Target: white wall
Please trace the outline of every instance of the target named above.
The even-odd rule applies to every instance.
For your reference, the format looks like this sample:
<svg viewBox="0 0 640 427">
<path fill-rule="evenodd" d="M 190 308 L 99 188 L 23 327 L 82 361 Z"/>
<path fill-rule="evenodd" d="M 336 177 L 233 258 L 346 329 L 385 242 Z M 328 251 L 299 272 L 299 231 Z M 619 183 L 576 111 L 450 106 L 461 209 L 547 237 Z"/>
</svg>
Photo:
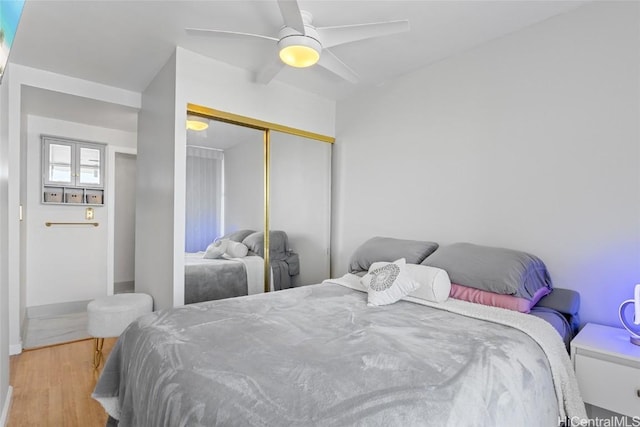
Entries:
<svg viewBox="0 0 640 427">
<path fill-rule="evenodd" d="M 11 355 L 21 352 L 21 323 L 25 309 L 25 294 L 21 286 L 22 280 L 20 276 L 21 266 L 21 261 L 20 257 L 24 252 L 21 244 L 22 226 L 16 213 L 19 209 L 20 204 L 21 158 L 21 148 L 23 140 L 22 132 L 24 125 L 21 121 L 20 101 L 21 97 L 21 88 L 17 82 L 20 78 L 20 68 L 11 64 L 11 75 L 3 77 L 3 85 L 8 86 L 7 117 L 6 125 L 8 144 L 7 152 L 8 166 L 7 173 L 8 177 L 7 200 L 8 205 L 7 226 L 7 262 L 9 314 L 9 350 Z"/>
<path fill-rule="evenodd" d="M 7 136 L 3 142 L 7 144 L 7 170 L 7 205 L 8 210 L 6 242 L 7 246 L 7 263 L 9 314 L 9 344 L 11 353 L 19 353 L 21 349 L 21 324 L 25 308 L 26 295 L 24 278 L 20 274 L 25 272 L 24 263 L 20 258 L 25 252 L 26 231 L 21 229 L 21 224 L 17 214 L 23 193 L 21 183 L 22 175 L 21 166 L 21 147 L 26 139 L 26 122 L 21 118 L 22 104 L 22 89 L 26 86 L 35 87 L 124 106 L 130 108 L 140 108 L 140 95 L 133 92 L 96 83 L 15 64 L 11 64 L 9 73 L 4 76 L 2 86 L 6 92 L 6 120 L 2 124 L 3 135 Z"/>
<path fill-rule="evenodd" d="M 136 188 L 136 208 L 135 291 L 150 294 L 154 300 L 154 309 L 161 309 L 183 304 L 184 298 L 184 288 L 174 287 L 174 255 L 175 159 L 175 84 L 176 74 L 175 55 L 173 55 L 142 94 L 142 105 L 138 122 L 138 146 Z M 179 243 L 184 249 L 184 237 Z M 184 236 L 184 222 L 180 228 Z M 181 128 L 184 133 L 184 124 Z"/>
<path fill-rule="evenodd" d="M 27 153 L 25 222 L 26 226 L 26 270 L 25 274 L 26 298 L 25 305 L 30 307 L 65 302 L 87 300 L 106 295 L 109 285 L 108 281 L 107 244 L 109 227 L 108 205 L 94 207 L 95 221 L 101 225 L 97 227 L 45 227 L 45 221 L 64 222 L 81 222 L 85 220 L 85 206 L 57 205 L 41 204 L 41 135 L 52 135 L 67 138 L 108 144 L 110 148 L 117 147 L 136 148 L 136 132 L 126 132 L 71 122 L 51 119 L 29 115 L 27 119 L 27 132 L 26 137 Z M 106 187 L 105 198 L 113 197 L 113 189 Z"/>
<path fill-rule="evenodd" d="M 322 134 L 333 135 L 335 122 L 335 102 L 320 97 L 277 82 L 267 85 L 253 83 L 251 73 L 177 47 L 175 54 L 143 94 L 143 105 L 139 126 L 138 176 L 146 177 L 137 181 L 138 200 L 137 217 L 143 207 L 147 212 L 151 206 L 155 212 L 145 219 L 137 218 L 137 229 L 142 226 L 144 231 L 136 233 L 136 291 L 141 276 L 145 275 L 146 284 L 139 290 L 148 292 L 156 298 L 156 308 L 181 305 L 184 301 L 185 182 L 186 148 L 186 136 L 185 125 L 187 104 L 191 103 Z M 157 151 L 154 166 L 161 172 L 143 172 L 141 162 L 142 155 L 141 146 L 144 137 L 147 148 Z M 170 123 L 165 103 L 174 95 L 173 114 L 174 122 Z M 174 231 L 170 236 L 158 237 L 158 230 Z M 172 128 L 176 137 L 169 142 L 166 135 Z M 165 244 L 173 245 L 172 255 L 165 253 Z M 142 201 L 141 190 L 148 190 L 147 202 Z M 166 284 L 173 277 L 173 297 L 169 296 L 171 285 Z M 138 258 L 143 253 L 150 261 L 142 261 Z M 138 270 L 144 264 L 147 274 Z M 157 193 L 155 200 L 150 200 L 151 193 Z M 175 80 L 170 79 L 175 68 Z"/>
<path fill-rule="evenodd" d="M 0 412 L 2 416 L 7 417 L 10 396 L 9 381 L 9 347 L 10 343 L 9 314 L 9 294 L 8 267 L 8 183 L 9 179 L 8 156 L 9 139 L 8 134 L 8 85 L 3 83 L 0 87 Z M 9 68 L 4 78 L 8 78 Z M 4 424 L 4 420 L 0 419 L 1 424 Z"/>
<path fill-rule="evenodd" d="M 492 42 L 337 104 L 337 142 L 334 148 L 334 221 L 332 262 L 335 276 L 345 273 L 349 257 L 359 244 L 373 235 L 432 240 L 445 244 L 460 241 L 519 249 L 538 255 L 546 262 L 556 286 L 579 290 L 582 295 L 582 319 L 617 326 L 617 308 L 622 299 L 631 298 L 634 284 L 640 282 L 640 212 L 639 57 L 639 3 L 623 2 L 590 4 Z"/>
<path fill-rule="evenodd" d="M 267 85 L 252 83 L 253 76 L 248 71 L 231 66 L 181 48 L 177 48 L 177 70 L 176 107 L 184 110 L 186 115 L 186 104 L 191 103 L 261 120 L 276 123 L 325 135 L 333 136 L 335 132 L 335 102 L 290 86 L 274 81 Z M 185 123 L 180 116 L 180 123 Z"/>
</svg>

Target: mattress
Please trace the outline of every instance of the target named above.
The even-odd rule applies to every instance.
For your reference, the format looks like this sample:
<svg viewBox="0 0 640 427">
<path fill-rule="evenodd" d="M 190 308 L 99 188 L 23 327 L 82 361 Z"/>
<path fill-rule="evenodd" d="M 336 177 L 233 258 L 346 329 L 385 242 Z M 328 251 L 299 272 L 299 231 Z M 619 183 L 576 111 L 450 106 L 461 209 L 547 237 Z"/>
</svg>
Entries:
<svg viewBox="0 0 640 427">
<path fill-rule="evenodd" d="M 366 294 L 333 282 L 264 294 L 202 303 L 152 313 L 133 323 L 118 339 L 92 395 L 122 427 L 173 425 L 205 426 L 224 425 L 261 426 L 277 425 L 446 426 L 475 425 L 508 426 L 521 425 L 524 419 L 529 426 L 557 425 L 559 416 L 583 416 L 584 406 L 562 382 L 576 383 L 565 351 L 561 364 L 544 348 L 549 345 L 512 326 L 407 301 L 381 307 L 367 307 Z M 537 320 L 530 316 L 514 313 L 523 322 Z"/>
<path fill-rule="evenodd" d="M 249 256 L 241 258 L 232 258 L 210 259 L 202 258 L 203 252 L 185 254 L 185 304 L 249 295 L 264 292 L 264 266 L 263 259 L 258 256 Z"/>
</svg>

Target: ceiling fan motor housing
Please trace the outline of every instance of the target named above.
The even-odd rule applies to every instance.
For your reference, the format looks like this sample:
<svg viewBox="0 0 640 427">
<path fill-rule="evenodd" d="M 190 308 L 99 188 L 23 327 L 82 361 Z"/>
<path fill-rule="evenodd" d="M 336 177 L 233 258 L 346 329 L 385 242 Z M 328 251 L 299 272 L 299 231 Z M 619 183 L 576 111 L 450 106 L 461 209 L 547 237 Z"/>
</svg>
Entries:
<svg viewBox="0 0 640 427">
<path fill-rule="evenodd" d="M 287 64 L 296 67 L 305 67 L 315 64 L 319 59 L 322 49 L 318 34 L 314 27 L 305 23 L 305 34 L 302 34 L 294 29 L 286 26 L 281 29 L 278 36 L 279 37 L 278 46 L 281 59 Z M 297 65 L 286 58 L 288 48 L 293 48 L 298 46 L 298 49 L 306 49 L 311 57 L 314 58 L 306 62 L 301 63 L 301 65 Z"/>
</svg>

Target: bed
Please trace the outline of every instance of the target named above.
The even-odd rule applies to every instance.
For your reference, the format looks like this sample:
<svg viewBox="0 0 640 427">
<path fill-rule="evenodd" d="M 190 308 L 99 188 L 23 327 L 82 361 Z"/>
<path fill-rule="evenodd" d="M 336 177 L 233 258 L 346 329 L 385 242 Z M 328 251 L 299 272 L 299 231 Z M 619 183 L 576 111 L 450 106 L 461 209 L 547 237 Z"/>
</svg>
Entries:
<svg viewBox="0 0 640 427">
<path fill-rule="evenodd" d="M 225 258 L 215 259 L 203 258 L 204 252 L 185 253 L 185 304 L 222 299 L 254 294 L 264 292 L 264 259 L 259 256 L 248 256 L 236 258 Z"/>
<path fill-rule="evenodd" d="M 256 294 L 264 292 L 264 233 L 247 229 L 233 232 L 219 238 L 215 243 L 226 241 L 233 242 L 233 249 L 217 251 L 218 247 L 212 243 L 207 250 L 195 253 L 185 253 L 185 304 L 189 304 L 220 299 Z M 299 274 L 298 255 L 289 248 L 287 234 L 282 231 L 272 231 L 270 235 L 271 269 L 271 290 L 278 290 L 290 288 L 292 283 L 292 277 Z"/>
<path fill-rule="evenodd" d="M 444 269 L 422 265 L 421 255 L 412 260 L 412 252 L 402 249 L 403 260 L 384 261 L 379 254 L 373 254 L 364 274 L 356 269 L 339 278 L 314 285 L 163 310 L 139 318 L 121 335 L 106 363 L 93 395 L 106 409 L 114 426 L 207 426 L 222 425 L 267 426 L 276 425 L 353 426 L 429 425 L 438 426 L 511 426 L 515 425 L 544 426 L 556 425 L 567 417 L 587 418 L 563 340 L 550 322 L 526 313 L 441 296 L 452 283 Z M 406 272 L 419 269 L 432 279 L 428 285 L 417 287 L 392 303 L 373 305 L 374 279 L 383 269 L 399 271 L 391 287 L 381 291 L 396 290 L 395 284 L 413 282 Z M 385 258 L 394 258 L 398 252 L 393 250 Z"/>
</svg>

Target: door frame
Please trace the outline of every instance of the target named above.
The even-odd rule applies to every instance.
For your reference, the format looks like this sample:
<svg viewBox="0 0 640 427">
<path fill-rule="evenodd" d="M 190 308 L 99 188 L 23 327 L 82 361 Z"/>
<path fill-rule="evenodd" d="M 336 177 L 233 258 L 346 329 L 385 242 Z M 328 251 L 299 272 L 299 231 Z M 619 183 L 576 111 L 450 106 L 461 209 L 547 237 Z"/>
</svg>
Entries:
<svg viewBox="0 0 640 427">
<path fill-rule="evenodd" d="M 106 287 L 107 295 L 114 295 L 115 259 L 115 160 L 116 154 L 127 154 L 137 156 L 137 149 L 133 148 L 107 145 L 107 179 L 105 183 L 105 191 L 106 203 L 108 214 L 107 253 L 107 258 Z"/>
</svg>

